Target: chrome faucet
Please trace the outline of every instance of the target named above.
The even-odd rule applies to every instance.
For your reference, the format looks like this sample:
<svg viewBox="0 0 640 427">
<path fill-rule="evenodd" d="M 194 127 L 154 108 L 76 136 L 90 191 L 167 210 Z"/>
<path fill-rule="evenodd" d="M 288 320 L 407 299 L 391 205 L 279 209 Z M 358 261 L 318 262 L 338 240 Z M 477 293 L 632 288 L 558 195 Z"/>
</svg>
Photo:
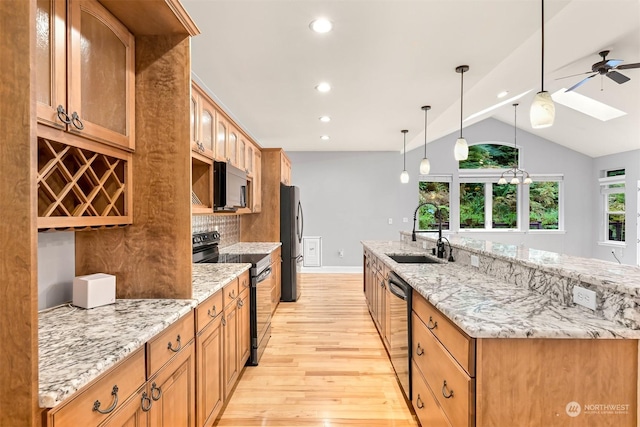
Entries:
<svg viewBox="0 0 640 427">
<path fill-rule="evenodd" d="M 452 251 L 451 246 L 448 239 L 442 237 L 442 210 L 432 203 L 426 202 L 418 205 L 414 212 L 413 220 L 412 241 L 416 242 L 416 233 L 422 231 L 416 231 L 416 226 L 417 214 L 420 208 L 424 206 L 429 205 L 435 208 L 437 219 L 438 217 L 438 237 L 436 245 L 437 257 L 441 259 L 445 258 L 445 248 L 444 239 L 449 243 L 449 256 L 448 260 L 453 261 Z"/>
</svg>

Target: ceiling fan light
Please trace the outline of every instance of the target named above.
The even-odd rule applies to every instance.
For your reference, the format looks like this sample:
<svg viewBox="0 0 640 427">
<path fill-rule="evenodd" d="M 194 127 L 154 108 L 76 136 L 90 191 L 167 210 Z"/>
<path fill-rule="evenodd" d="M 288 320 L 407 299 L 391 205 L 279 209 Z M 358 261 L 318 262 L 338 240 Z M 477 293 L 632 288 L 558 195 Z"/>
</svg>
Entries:
<svg viewBox="0 0 640 427">
<path fill-rule="evenodd" d="M 420 174 L 424 175 L 428 175 L 430 172 L 430 163 L 429 159 L 425 157 L 426 158 L 423 158 L 420 164 L 420 169 L 419 167 Z"/>
<path fill-rule="evenodd" d="M 535 129 L 540 129 L 552 126 L 555 118 L 555 106 L 549 92 L 545 91 L 541 91 L 536 94 L 530 108 L 530 114 L 531 126 Z"/>
<path fill-rule="evenodd" d="M 457 139 L 457 140 L 454 147 L 454 154 L 455 160 L 460 161 L 466 160 L 468 157 L 468 151 L 469 151 L 467 142 L 466 141 L 463 137 L 461 137 Z"/>
<path fill-rule="evenodd" d="M 498 180 L 498 184 L 501 185 L 505 185 L 507 184 L 507 180 L 503 177 L 502 177 Z"/>
<path fill-rule="evenodd" d="M 401 183 L 405 184 L 409 182 L 409 175 L 407 171 L 405 170 L 403 170 L 400 176 L 400 179 Z"/>
</svg>

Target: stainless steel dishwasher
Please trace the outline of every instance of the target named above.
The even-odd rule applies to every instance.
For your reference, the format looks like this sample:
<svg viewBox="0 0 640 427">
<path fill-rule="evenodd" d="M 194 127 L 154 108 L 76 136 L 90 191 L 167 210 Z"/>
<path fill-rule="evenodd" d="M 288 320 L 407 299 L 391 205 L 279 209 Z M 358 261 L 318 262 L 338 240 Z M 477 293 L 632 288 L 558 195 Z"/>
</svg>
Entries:
<svg viewBox="0 0 640 427">
<path fill-rule="evenodd" d="M 411 286 L 396 274 L 392 271 L 389 276 L 389 282 L 388 284 L 391 295 L 389 307 L 390 323 L 390 328 L 389 349 L 391 361 L 399 381 L 408 400 L 412 400 L 411 391 L 411 347 L 412 349 L 411 330 L 412 290 Z"/>
</svg>

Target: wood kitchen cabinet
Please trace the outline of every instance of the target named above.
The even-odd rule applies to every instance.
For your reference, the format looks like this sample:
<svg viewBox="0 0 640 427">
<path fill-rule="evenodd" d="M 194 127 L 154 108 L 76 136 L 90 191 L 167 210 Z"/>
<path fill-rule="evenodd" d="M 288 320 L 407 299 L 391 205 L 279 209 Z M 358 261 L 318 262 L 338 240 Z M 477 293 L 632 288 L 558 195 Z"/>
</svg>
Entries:
<svg viewBox="0 0 640 427">
<path fill-rule="evenodd" d="M 237 129 L 231 125 L 229 125 L 228 139 L 227 148 L 227 162 L 235 167 L 239 167 L 238 152 L 239 137 L 239 133 Z"/>
<path fill-rule="evenodd" d="M 132 427 L 130 426 L 140 427 L 148 425 L 149 413 L 153 403 L 148 386 L 145 384 L 128 400 L 124 403 L 122 407 L 100 425 L 100 427 Z"/>
<path fill-rule="evenodd" d="M 224 347 L 224 395 L 227 400 L 238 378 L 240 369 L 239 362 L 239 347 L 238 343 L 239 327 L 238 307 L 237 302 L 239 295 L 239 282 L 237 278 L 223 287 L 223 295 L 224 311 L 222 320 Z"/>
<path fill-rule="evenodd" d="M 191 106 L 191 146 L 193 151 L 209 159 L 213 159 L 216 139 L 215 124 L 216 126 L 216 111 L 213 105 L 207 98 L 203 91 L 195 83 L 192 85 Z"/>
<path fill-rule="evenodd" d="M 364 253 L 364 287 L 365 295 L 371 316 L 387 351 L 389 351 L 390 320 L 389 309 L 390 299 L 388 285 L 389 270 L 382 261 L 367 251 Z"/>
<path fill-rule="evenodd" d="M 291 163 L 289 159 L 283 150 L 281 153 L 281 182 L 286 185 L 291 185 Z"/>
<path fill-rule="evenodd" d="M 250 356 L 251 345 L 250 334 L 250 293 L 248 287 L 241 291 L 241 292 L 237 302 L 238 330 L 238 365 L 241 369 L 246 363 Z"/>
<path fill-rule="evenodd" d="M 248 176 L 247 159 L 247 148 L 249 144 L 244 136 L 241 133 L 240 139 L 238 145 L 238 168 L 245 171 Z"/>
<path fill-rule="evenodd" d="M 271 309 L 272 315 L 274 314 L 276 309 L 279 304 L 281 296 L 281 265 L 282 261 L 281 256 L 281 249 L 280 247 L 271 253 L 271 267 L 272 271 L 271 288 Z"/>
<path fill-rule="evenodd" d="M 36 94 L 38 123 L 127 150 L 135 150 L 135 87 L 134 38 L 127 28 L 110 13 L 97 0 L 38 0 L 36 17 Z"/>
<path fill-rule="evenodd" d="M 251 191 L 251 209 L 252 213 L 258 213 L 262 211 L 262 154 L 260 150 L 254 148 L 253 167 L 253 171 Z M 278 239 L 273 241 L 279 241 Z"/>
<path fill-rule="evenodd" d="M 229 125 L 227 120 L 219 113 L 216 120 L 216 136 L 217 134 L 215 145 L 215 160 L 223 162 L 227 162 L 228 154 L 227 148 L 228 140 Z"/>
</svg>

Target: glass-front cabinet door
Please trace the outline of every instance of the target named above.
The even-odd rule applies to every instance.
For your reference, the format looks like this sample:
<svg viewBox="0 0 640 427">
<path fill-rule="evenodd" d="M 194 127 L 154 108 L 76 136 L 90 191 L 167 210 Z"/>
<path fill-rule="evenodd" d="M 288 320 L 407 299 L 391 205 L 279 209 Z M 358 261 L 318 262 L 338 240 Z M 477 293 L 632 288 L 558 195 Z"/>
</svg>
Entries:
<svg viewBox="0 0 640 427">
<path fill-rule="evenodd" d="M 246 147 L 247 143 L 242 136 L 238 145 L 238 168 L 245 171 L 246 173 Z"/>
<path fill-rule="evenodd" d="M 200 149 L 204 155 L 212 159 L 214 155 L 215 127 L 214 128 L 215 121 L 215 115 L 213 107 L 204 101 L 202 104 L 200 118 L 201 126 Z"/>
<path fill-rule="evenodd" d="M 229 132 L 228 150 L 227 151 L 228 159 L 226 160 L 234 166 L 238 167 L 237 155 L 238 137 L 237 131 L 232 127 Z"/>
<path fill-rule="evenodd" d="M 254 148 L 253 144 L 249 143 L 247 145 L 246 152 L 247 150 L 246 157 L 246 165 L 247 175 L 249 176 L 253 176 L 254 172 L 254 152 L 255 148 Z"/>
<path fill-rule="evenodd" d="M 216 148 L 216 152 L 215 159 L 219 161 L 227 161 L 227 152 L 226 154 L 227 140 L 228 126 L 226 121 L 219 115 L 217 122 L 217 131 Z"/>
</svg>

